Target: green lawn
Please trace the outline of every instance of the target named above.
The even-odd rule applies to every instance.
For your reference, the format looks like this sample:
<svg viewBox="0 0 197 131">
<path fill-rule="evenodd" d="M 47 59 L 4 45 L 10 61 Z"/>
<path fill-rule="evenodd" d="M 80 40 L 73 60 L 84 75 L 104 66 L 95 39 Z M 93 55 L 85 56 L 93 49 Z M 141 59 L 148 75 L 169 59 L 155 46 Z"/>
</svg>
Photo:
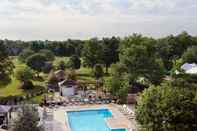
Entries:
<svg viewBox="0 0 197 131">
<path fill-rule="evenodd" d="M 6 85 L 0 85 L 0 96 L 7 96 L 14 95 L 12 96 L 19 95 L 23 95 L 24 94 L 23 90 L 22 90 L 18 88 L 20 84 L 20 82 L 19 81 L 14 78 L 16 77 L 12 77 L 12 79 L 11 83 L 5 86 Z"/>
<path fill-rule="evenodd" d="M 8 85 L 4 86 L 0 85 L 0 97 L 13 96 L 21 96 L 26 94 L 28 92 L 26 92 L 18 87 L 20 87 L 20 81 L 16 79 L 14 75 L 11 76 L 12 80 Z M 93 75 L 92 70 L 91 68 L 83 67 L 79 68 L 81 69 L 76 70 L 77 80 L 85 80 L 90 81 L 95 80 L 94 76 Z M 11 57 L 13 62 L 15 66 L 15 70 L 22 67 L 26 66 L 25 64 L 20 62 L 17 58 L 18 57 Z M 48 74 L 41 74 L 43 78 L 43 81 L 33 81 L 34 85 L 39 85 L 43 86 L 47 80 Z M 60 61 L 68 61 L 69 58 L 67 57 L 56 57 L 53 63 L 56 67 Z M 34 103 L 38 103 L 42 100 L 43 96 L 44 95 L 40 95 L 40 96 L 33 97 L 33 98 L 28 101 Z M 109 76 L 105 76 L 104 79 L 107 80 L 111 77 Z"/>
</svg>

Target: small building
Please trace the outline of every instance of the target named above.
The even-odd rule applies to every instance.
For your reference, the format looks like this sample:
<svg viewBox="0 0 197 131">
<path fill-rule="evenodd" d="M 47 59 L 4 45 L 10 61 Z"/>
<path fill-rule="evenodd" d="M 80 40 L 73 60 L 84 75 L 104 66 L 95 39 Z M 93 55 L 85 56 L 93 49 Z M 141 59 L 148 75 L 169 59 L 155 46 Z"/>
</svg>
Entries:
<svg viewBox="0 0 197 131">
<path fill-rule="evenodd" d="M 76 91 L 76 90 L 78 86 L 77 82 L 73 80 L 65 80 L 63 81 L 58 83 L 60 91 L 60 95 L 63 96 L 71 96 L 75 95 Z"/>
<path fill-rule="evenodd" d="M 65 80 L 66 77 L 65 72 L 64 70 L 59 70 L 55 72 L 55 75 L 59 82 Z"/>
<path fill-rule="evenodd" d="M 11 107 L 10 106 L 0 105 L 0 125 L 4 124 L 8 124 L 8 123 L 11 118 Z"/>
</svg>

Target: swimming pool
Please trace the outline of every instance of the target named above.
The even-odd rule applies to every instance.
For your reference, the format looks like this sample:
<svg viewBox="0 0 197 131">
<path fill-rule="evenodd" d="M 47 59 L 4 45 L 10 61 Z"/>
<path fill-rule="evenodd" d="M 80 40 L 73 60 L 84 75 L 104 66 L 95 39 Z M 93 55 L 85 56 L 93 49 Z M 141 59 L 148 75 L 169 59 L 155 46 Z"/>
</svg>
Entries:
<svg viewBox="0 0 197 131">
<path fill-rule="evenodd" d="M 97 110 L 89 110 L 77 111 L 67 112 L 68 120 L 71 131 L 112 131 L 107 125 L 105 118 L 109 118 L 112 117 L 112 113 L 107 109 L 99 109 Z M 124 131 L 124 129 L 113 129 L 113 131 Z"/>
</svg>

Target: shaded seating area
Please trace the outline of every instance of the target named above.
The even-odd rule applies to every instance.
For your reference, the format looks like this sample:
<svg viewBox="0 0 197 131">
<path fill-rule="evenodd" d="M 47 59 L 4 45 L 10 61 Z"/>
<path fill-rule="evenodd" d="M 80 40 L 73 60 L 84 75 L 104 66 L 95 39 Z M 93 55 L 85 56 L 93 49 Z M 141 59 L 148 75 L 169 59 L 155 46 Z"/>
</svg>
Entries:
<svg viewBox="0 0 197 131">
<path fill-rule="evenodd" d="M 77 94 L 72 96 L 62 96 L 57 94 L 59 93 L 55 93 L 55 95 L 47 96 L 46 96 L 44 101 L 43 104 L 45 106 L 53 107 L 58 106 L 64 106 L 79 105 L 96 104 L 108 104 L 112 102 L 112 100 L 110 96 L 106 94 L 99 92 L 95 90 L 88 90 L 84 91 L 82 90 L 78 90 Z"/>
</svg>

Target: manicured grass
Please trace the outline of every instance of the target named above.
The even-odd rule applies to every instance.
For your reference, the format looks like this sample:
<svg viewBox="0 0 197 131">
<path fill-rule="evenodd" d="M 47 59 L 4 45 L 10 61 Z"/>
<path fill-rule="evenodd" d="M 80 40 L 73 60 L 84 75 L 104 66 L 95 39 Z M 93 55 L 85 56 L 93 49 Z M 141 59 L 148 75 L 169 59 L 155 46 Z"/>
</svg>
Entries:
<svg viewBox="0 0 197 131">
<path fill-rule="evenodd" d="M 64 61 L 65 63 L 68 62 L 69 58 L 70 57 L 55 57 L 55 60 L 53 62 L 54 66 L 59 66 L 57 65 L 61 62 L 59 61 Z"/>
<path fill-rule="evenodd" d="M 12 82 L 11 80 L 10 84 L 6 85 L 0 85 L 0 96 L 4 96 L 2 97 L 8 96 L 23 95 L 24 94 L 23 90 L 22 90 L 18 88 L 20 84 L 20 81 L 16 80 L 15 77 L 12 77 Z"/>
<path fill-rule="evenodd" d="M 12 81 L 7 85 L 3 85 L 5 86 L 0 85 L 0 97 L 13 96 L 20 96 L 24 95 L 29 92 L 26 92 L 22 89 L 19 88 L 21 82 L 15 78 L 15 77 L 14 73 L 11 78 L 12 78 Z M 91 81 L 95 80 L 95 76 L 94 78 L 92 70 L 91 68 L 84 67 L 79 68 L 81 69 L 76 70 L 77 80 Z M 26 65 L 18 60 L 17 57 L 11 57 L 12 60 L 15 66 L 15 70 L 26 66 Z M 33 81 L 34 85 L 37 85 L 44 86 L 46 81 L 47 81 L 48 75 L 49 74 L 45 74 L 41 73 L 43 80 L 40 81 L 36 80 Z M 40 103 L 43 98 L 44 94 L 42 95 L 31 98 L 28 102 L 33 103 Z M 65 61 L 65 62 L 69 60 L 69 57 L 56 57 L 53 63 L 56 67 L 60 61 Z M 104 79 L 105 81 L 109 79 L 110 78 L 110 74 L 109 76 L 105 76 Z M 111 71 L 110 68 L 109 71 Z"/>
<path fill-rule="evenodd" d="M 11 77 L 11 82 L 7 85 L 0 85 L 0 97 L 15 96 L 22 96 L 26 94 L 27 93 L 29 92 L 25 91 L 24 90 L 19 88 L 21 83 L 20 81 L 15 78 L 15 74 L 14 73 Z M 17 57 L 11 57 L 12 60 L 15 67 L 14 72 L 18 69 L 26 66 L 26 65 L 18 60 Z M 45 74 L 44 80 L 42 81 L 33 81 L 34 85 L 42 85 L 40 86 L 44 85 L 45 79 L 47 78 Z"/>
</svg>

